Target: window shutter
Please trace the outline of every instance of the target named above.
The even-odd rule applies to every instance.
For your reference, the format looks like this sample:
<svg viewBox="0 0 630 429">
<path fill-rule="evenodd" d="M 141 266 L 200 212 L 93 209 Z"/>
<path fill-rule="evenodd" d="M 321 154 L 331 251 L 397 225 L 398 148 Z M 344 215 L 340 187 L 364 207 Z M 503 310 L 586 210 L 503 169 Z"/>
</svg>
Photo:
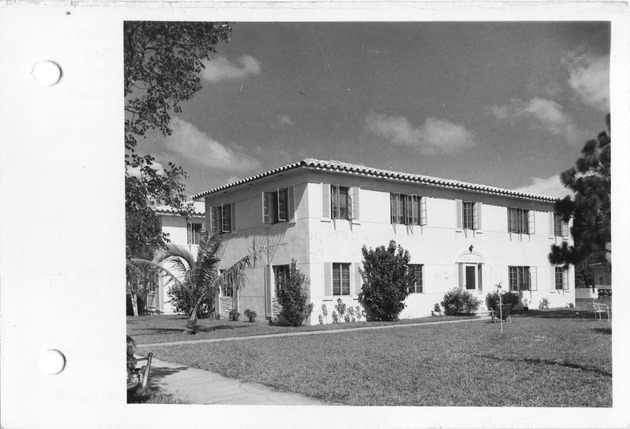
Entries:
<svg viewBox="0 0 630 429">
<path fill-rule="evenodd" d="M 357 296 L 361 291 L 362 289 L 362 277 L 360 271 L 361 263 L 355 263 L 355 274 L 354 291 L 351 291 L 351 295 Z"/>
<path fill-rule="evenodd" d="M 295 187 L 291 185 L 288 189 L 288 219 L 290 223 L 295 223 L 296 219 L 295 209 Z"/>
<path fill-rule="evenodd" d="M 192 243 L 192 224 L 188 222 L 187 223 L 187 243 L 190 244 Z"/>
<path fill-rule="evenodd" d="M 554 229 L 555 227 L 554 216 L 554 212 L 550 212 L 549 215 L 549 237 L 550 239 L 554 239 L 555 237 L 555 233 Z"/>
<path fill-rule="evenodd" d="M 212 208 L 208 200 L 207 199 L 203 202 L 205 203 L 205 215 L 204 219 L 205 227 L 206 230 L 211 233 L 212 227 Z"/>
<path fill-rule="evenodd" d="M 478 290 L 481 291 L 482 289 L 482 266 L 483 266 L 482 264 L 478 264 Z"/>
<path fill-rule="evenodd" d="M 220 222 L 220 218 L 219 213 L 220 207 L 212 207 L 209 213 L 210 213 L 211 221 L 211 233 L 214 234 L 218 233 L 219 229 L 218 224 Z"/>
<path fill-rule="evenodd" d="M 535 234 L 535 211 L 531 210 L 529 210 L 528 213 L 528 233 L 531 234 Z"/>
<path fill-rule="evenodd" d="M 427 206 L 426 197 L 422 196 L 423 197 L 419 197 L 420 211 L 420 225 L 426 225 L 427 223 Z"/>
<path fill-rule="evenodd" d="M 331 186 L 328 184 L 322 184 L 322 218 L 331 218 Z"/>
<path fill-rule="evenodd" d="M 351 210 L 351 214 L 350 218 L 353 220 L 360 220 L 360 202 L 359 198 L 360 192 L 360 187 L 353 187 L 350 192 L 351 198 L 351 203 L 349 209 Z"/>
<path fill-rule="evenodd" d="M 272 304 L 272 288 L 271 273 L 272 267 L 268 264 L 264 266 L 264 276 L 265 298 L 265 317 L 273 317 Z"/>
<path fill-rule="evenodd" d="M 464 267 L 462 263 L 459 263 L 458 266 L 458 285 L 460 289 L 464 288 Z"/>
<path fill-rule="evenodd" d="M 331 297 L 332 295 L 332 263 L 330 262 L 324 262 L 324 297 Z"/>
<path fill-rule="evenodd" d="M 456 207 L 457 225 L 456 223 L 457 230 L 462 230 L 462 217 L 463 207 L 462 200 L 458 199 L 457 201 L 456 199 Z"/>
<path fill-rule="evenodd" d="M 534 291 L 538 290 L 537 289 L 537 267 L 533 266 L 532 265 L 529 269 L 530 281 L 529 290 Z"/>
<path fill-rule="evenodd" d="M 481 230 L 482 228 L 482 203 L 480 202 L 476 202 L 473 206 L 473 229 L 476 230 Z"/>
<path fill-rule="evenodd" d="M 230 206 L 230 231 L 232 232 L 236 232 L 237 230 L 236 218 L 235 203 L 231 203 Z"/>
<path fill-rule="evenodd" d="M 262 192 L 262 216 L 263 222 L 264 224 L 268 224 L 272 223 L 270 210 L 270 206 L 271 202 L 270 193 L 266 192 Z"/>
<path fill-rule="evenodd" d="M 331 217 L 335 219 L 339 219 L 340 217 L 340 203 L 339 199 L 340 199 L 339 185 L 332 185 L 331 187 L 331 191 L 332 195 L 331 202 L 332 208 Z"/>
<path fill-rule="evenodd" d="M 395 224 L 396 222 L 396 214 L 395 216 L 396 211 L 395 207 L 396 207 L 395 199 L 395 195 L 394 194 L 390 194 L 390 222 L 391 224 Z"/>
</svg>

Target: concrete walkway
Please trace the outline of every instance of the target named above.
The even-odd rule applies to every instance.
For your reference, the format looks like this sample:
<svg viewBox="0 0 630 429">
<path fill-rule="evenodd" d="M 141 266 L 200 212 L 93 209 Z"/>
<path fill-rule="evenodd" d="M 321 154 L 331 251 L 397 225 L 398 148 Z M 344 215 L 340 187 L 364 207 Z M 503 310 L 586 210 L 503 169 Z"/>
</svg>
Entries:
<svg viewBox="0 0 630 429">
<path fill-rule="evenodd" d="M 152 391 L 173 395 L 192 404 L 256 405 L 335 405 L 294 393 L 283 392 L 258 384 L 227 378 L 209 371 L 192 368 L 179 364 L 163 361 L 153 358 L 149 386 Z M 379 329 L 387 329 L 402 328 L 414 326 L 429 326 L 440 324 L 460 323 L 487 320 L 488 316 L 474 319 L 454 320 L 439 322 L 418 323 L 399 325 L 392 325 L 306 332 L 262 335 L 257 336 L 210 339 L 167 343 L 138 345 L 138 348 L 148 349 L 155 346 L 245 340 L 303 335 L 317 335 Z"/>
</svg>

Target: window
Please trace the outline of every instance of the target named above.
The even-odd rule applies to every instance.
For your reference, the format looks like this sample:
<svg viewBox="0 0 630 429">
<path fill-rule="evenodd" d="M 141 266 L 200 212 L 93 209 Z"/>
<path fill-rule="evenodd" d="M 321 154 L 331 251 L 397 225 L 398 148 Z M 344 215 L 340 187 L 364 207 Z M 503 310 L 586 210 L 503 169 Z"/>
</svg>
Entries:
<svg viewBox="0 0 630 429">
<path fill-rule="evenodd" d="M 232 284 L 228 285 L 224 284 L 222 285 L 221 286 L 221 291 L 220 289 L 221 296 L 226 297 L 233 297 L 234 295 L 234 289 Z M 222 275 L 225 271 L 224 269 L 220 269 L 219 271 L 219 275 Z"/>
<path fill-rule="evenodd" d="M 350 212 L 349 207 L 351 207 L 351 204 L 349 200 L 349 188 L 336 185 L 332 185 L 331 188 L 331 217 L 334 219 L 350 219 Z"/>
<path fill-rule="evenodd" d="M 275 288 L 275 295 L 277 298 L 279 291 L 285 287 L 288 279 L 289 273 L 289 265 L 276 265 L 278 266 L 273 266 L 273 270 L 275 282 L 274 286 Z"/>
<path fill-rule="evenodd" d="M 481 220 L 482 202 L 471 202 L 459 200 L 456 200 L 457 214 L 457 230 L 468 229 L 476 230 L 480 232 L 482 223 Z"/>
<path fill-rule="evenodd" d="M 566 270 L 562 267 L 555 267 L 555 289 L 558 290 L 564 290 L 568 289 L 568 281 L 567 270 Z"/>
<path fill-rule="evenodd" d="M 292 192 L 290 194 L 290 188 L 280 188 L 275 191 L 263 193 L 263 223 L 268 224 L 273 224 L 281 222 L 287 222 L 291 220 L 292 215 L 292 200 L 291 202 Z"/>
<path fill-rule="evenodd" d="M 529 210 L 525 209 L 515 208 L 508 208 L 508 231 L 512 233 L 520 233 L 529 234 L 528 222 L 529 224 Z"/>
<path fill-rule="evenodd" d="M 531 278 L 530 267 L 524 266 L 509 266 L 509 283 L 511 291 L 515 291 L 532 290 L 531 285 Z"/>
<path fill-rule="evenodd" d="M 219 234 L 231 232 L 235 231 L 234 224 L 234 210 L 233 208 L 234 204 L 223 204 L 220 206 L 212 207 L 211 218 L 211 226 L 213 234 Z"/>
<path fill-rule="evenodd" d="M 565 237 L 569 235 L 568 224 L 569 223 L 562 221 L 562 216 L 554 212 L 553 217 L 553 222 L 554 236 L 559 237 Z"/>
<path fill-rule="evenodd" d="M 423 265 L 419 264 L 409 264 L 409 269 L 413 272 L 415 276 L 415 280 L 414 285 L 410 289 L 410 293 L 423 293 Z"/>
<path fill-rule="evenodd" d="M 333 273 L 333 296 L 350 295 L 350 263 L 332 263 Z"/>
<path fill-rule="evenodd" d="M 188 238 L 187 240 L 188 244 L 199 244 L 199 243 L 201 236 L 202 224 L 200 223 L 187 223 Z"/>
<path fill-rule="evenodd" d="M 421 225 L 426 225 L 426 202 L 425 198 L 415 195 L 409 195 L 394 193 L 390 195 L 390 219 L 392 224 Z"/>
</svg>

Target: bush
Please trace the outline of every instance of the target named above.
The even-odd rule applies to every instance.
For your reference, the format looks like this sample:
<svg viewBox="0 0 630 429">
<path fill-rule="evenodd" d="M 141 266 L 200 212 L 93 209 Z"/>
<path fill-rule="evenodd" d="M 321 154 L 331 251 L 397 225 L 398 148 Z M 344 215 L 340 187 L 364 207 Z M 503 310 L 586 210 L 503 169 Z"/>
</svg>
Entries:
<svg viewBox="0 0 630 429">
<path fill-rule="evenodd" d="M 405 307 L 404 302 L 415 279 L 412 271 L 408 269 L 408 265 L 410 257 L 408 252 L 400 246 L 396 246 L 396 241 L 390 241 L 388 248 L 381 246 L 373 250 L 367 250 L 366 246 L 362 247 L 363 257 L 363 268 L 360 272 L 363 280 L 363 285 L 358 297 L 359 303 L 364 307 L 367 321 L 392 321 L 397 320 L 400 313 Z"/>
<path fill-rule="evenodd" d="M 172 284 L 167 293 L 170 302 L 173 306 L 176 313 L 182 313 L 190 316 L 198 297 L 190 288 L 182 284 Z M 208 299 L 203 300 L 197 311 L 197 317 L 200 319 L 208 318 L 214 311 L 214 299 L 211 297 L 206 298 Z"/>
<path fill-rule="evenodd" d="M 256 312 L 252 310 L 247 309 L 244 311 L 244 315 L 248 318 L 249 322 L 255 322 L 257 314 Z"/>
<path fill-rule="evenodd" d="M 445 294 L 441 304 L 444 309 L 445 315 L 452 315 L 456 316 L 463 315 L 474 315 L 476 312 L 481 302 L 473 296 L 473 294 L 467 291 L 455 288 Z"/>
<path fill-rule="evenodd" d="M 229 311 L 229 320 L 234 321 L 239 321 L 240 317 L 240 313 L 237 310 L 233 309 Z"/>
<path fill-rule="evenodd" d="M 508 291 L 500 295 L 502 304 L 510 304 L 512 308 L 519 303 L 519 295 L 513 292 Z M 486 296 L 485 301 L 486 305 L 489 310 L 497 311 L 499 302 L 499 294 L 496 290 L 495 292 L 490 293 Z"/>
<path fill-rule="evenodd" d="M 282 307 L 280 315 L 291 326 L 298 326 L 302 325 L 303 321 L 309 317 L 313 308 L 313 304 L 307 304 L 308 298 L 307 280 L 304 274 L 299 271 L 296 260 L 292 259 L 289 269 L 289 272 L 284 285 L 278 294 L 278 302 Z"/>
</svg>

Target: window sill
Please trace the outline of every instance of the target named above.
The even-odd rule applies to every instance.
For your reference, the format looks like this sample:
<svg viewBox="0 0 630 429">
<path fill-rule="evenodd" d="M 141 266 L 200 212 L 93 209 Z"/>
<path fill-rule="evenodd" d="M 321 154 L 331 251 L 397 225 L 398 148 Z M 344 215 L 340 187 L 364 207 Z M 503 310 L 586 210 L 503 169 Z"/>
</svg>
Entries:
<svg viewBox="0 0 630 429">
<path fill-rule="evenodd" d="M 323 218 L 322 217 L 321 222 L 330 223 L 332 222 L 332 219 L 330 218 Z"/>
</svg>

